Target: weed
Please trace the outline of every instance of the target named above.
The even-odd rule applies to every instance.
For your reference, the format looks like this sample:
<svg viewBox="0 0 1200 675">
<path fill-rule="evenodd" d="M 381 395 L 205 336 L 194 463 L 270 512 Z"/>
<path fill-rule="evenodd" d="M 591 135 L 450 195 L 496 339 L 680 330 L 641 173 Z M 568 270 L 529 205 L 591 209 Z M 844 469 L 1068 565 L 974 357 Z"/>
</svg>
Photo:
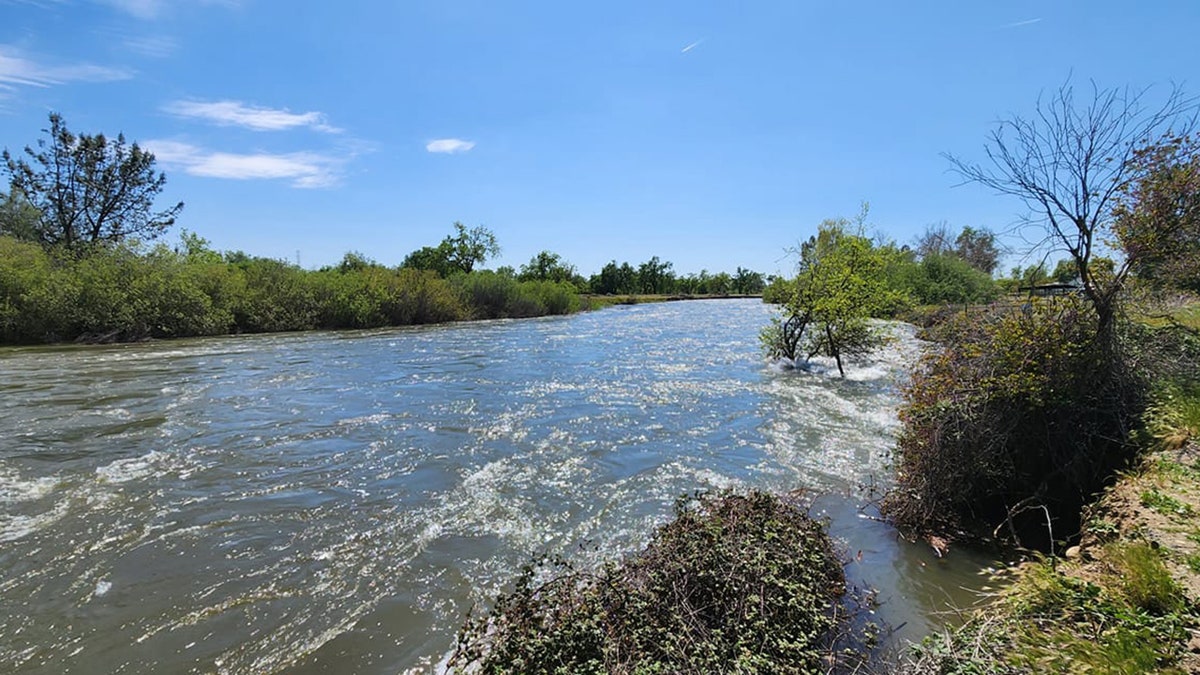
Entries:
<svg viewBox="0 0 1200 675">
<path fill-rule="evenodd" d="M 1194 507 L 1162 492 L 1156 488 L 1151 488 L 1142 492 L 1140 496 L 1140 501 L 1142 505 L 1164 515 L 1169 516 L 1192 517 L 1195 513 Z"/>
</svg>

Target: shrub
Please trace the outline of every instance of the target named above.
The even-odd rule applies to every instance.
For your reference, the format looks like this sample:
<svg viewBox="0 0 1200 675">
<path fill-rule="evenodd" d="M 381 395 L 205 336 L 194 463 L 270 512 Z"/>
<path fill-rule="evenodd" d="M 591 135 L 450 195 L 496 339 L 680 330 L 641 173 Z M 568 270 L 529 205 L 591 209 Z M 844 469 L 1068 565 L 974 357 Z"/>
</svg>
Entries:
<svg viewBox="0 0 1200 675">
<path fill-rule="evenodd" d="M 794 673 L 827 672 L 838 616 L 838 599 L 844 592 L 843 572 L 826 532 L 798 506 L 759 491 L 742 496 L 726 492 L 678 502 L 675 520 L 659 529 L 645 550 L 619 564 L 611 564 L 596 573 L 581 572 L 564 563 L 552 563 L 550 579 L 539 582 L 539 566 L 526 567 L 512 592 L 500 598 L 489 615 L 471 618 L 461 633 L 450 663 L 453 672 L 516 673 Z"/>
<path fill-rule="evenodd" d="M 901 528 L 914 534 L 943 533 L 988 536 L 995 528 L 1025 543 L 1037 536 L 1039 547 L 1049 545 L 1047 519 L 1056 538 L 1072 535 L 1078 530 L 1080 508 L 1134 454 L 1128 439 L 1144 406 L 1144 384 L 1128 371 L 1120 348 L 1098 339 L 1095 314 L 1075 298 L 1032 301 L 1021 309 L 958 316 L 936 331 L 943 343 L 925 355 L 906 388 L 900 414 L 902 426 L 895 453 L 896 485 L 884 502 L 885 511 Z"/>
</svg>

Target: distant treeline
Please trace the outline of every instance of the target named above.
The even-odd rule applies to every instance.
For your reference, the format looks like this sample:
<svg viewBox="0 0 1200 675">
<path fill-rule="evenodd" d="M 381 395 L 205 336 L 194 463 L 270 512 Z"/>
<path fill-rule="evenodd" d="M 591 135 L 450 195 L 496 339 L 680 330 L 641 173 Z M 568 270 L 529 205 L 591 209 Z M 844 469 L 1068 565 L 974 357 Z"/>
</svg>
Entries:
<svg viewBox="0 0 1200 675">
<path fill-rule="evenodd" d="M 386 267 L 358 253 L 347 253 L 337 265 L 309 271 L 287 261 L 213 250 L 204 238 L 184 232 L 179 245 L 96 244 L 85 248 L 65 249 L 0 234 L 0 344 L 28 344 L 70 341 L 108 342 L 177 337 L 325 329 L 376 328 L 479 319 L 514 318 L 569 314 L 589 307 L 585 293 L 598 292 L 556 254 L 541 252 L 519 270 L 503 267 L 495 271 L 475 269 L 498 249 L 489 230 L 456 226 L 458 231 L 441 245 L 418 250 L 398 267 Z M 757 284 L 735 285 L 727 274 L 674 278 L 666 263 L 644 265 L 613 293 L 752 293 L 762 288 L 761 276 L 740 271 L 737 278 L 757 280 Z"/>
<path fill-rule="evenodd" d="M 319 329 L 383 327 L 477 319 L 564 314 L 581 309 L 581 298 L 570 284 L 542 281 L 523 281 L 493 272 L 480 271 L 444 278 L 433 272 L 409 268 L 389 268 L 349 253 L 339 265 L 312 271 L 278 260 L 210 250 L 202 239 L 185 234 L 185 245 L 175 249 L 160 244 L 143 253 L 128 246 L 95 247 L 85 255 L 70 255 L 0 235 L 0 341 L 11 344 L 69 341 L 124 341 L 155 338 Z"/>
</svg>

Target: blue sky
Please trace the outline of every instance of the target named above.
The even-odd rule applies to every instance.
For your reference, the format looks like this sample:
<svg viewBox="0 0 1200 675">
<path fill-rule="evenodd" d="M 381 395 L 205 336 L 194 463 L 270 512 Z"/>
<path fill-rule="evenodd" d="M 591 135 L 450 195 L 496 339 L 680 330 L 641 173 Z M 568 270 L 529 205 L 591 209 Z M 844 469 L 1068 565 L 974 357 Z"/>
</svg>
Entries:
<svg viewBox="0 0 1200 675">
<path fill-rule="evenodd" d="M 1167 91 L 1173 81 L 1193 92 L 1200 2 L 782 2 L 522 2 L 439 0 L 400 2 L 293 2 L 258 0 L 0 0 L 0 144 L 14 150 L 37 141 L 48 111 L 59 111 L 73 131 L 123 133 L 153 150 L 169 179 L 162 203 L 187 202 L 178 224 L 211 240 L 217 248 L 300 261 L 306 268 L 335 262 L 351 249 L 392 265 L 413 249 L 440 241 L 455 221 L 492 228 L 504 250 L 497 264 L 520 265 L 542 248 L 558 252 L 588 275 L 612 258 L 636 264 L 658 254 L 682 273 L 749 267 L 767 273 L 791 270 L 783 249 L 810 235 L 823 218 L 854 215 L 863 199 L 871 203 L 870 223 L 896 240 L 908 242 L 934 221 L 1004 230 L 1020 214 L 1020 205 L 973 186 L 957 187 L 942 151 L 978 158 L 994 121 L 1007 113 L 1029 113 L 1038 95 L 1066 81 Z"/>
</svg>

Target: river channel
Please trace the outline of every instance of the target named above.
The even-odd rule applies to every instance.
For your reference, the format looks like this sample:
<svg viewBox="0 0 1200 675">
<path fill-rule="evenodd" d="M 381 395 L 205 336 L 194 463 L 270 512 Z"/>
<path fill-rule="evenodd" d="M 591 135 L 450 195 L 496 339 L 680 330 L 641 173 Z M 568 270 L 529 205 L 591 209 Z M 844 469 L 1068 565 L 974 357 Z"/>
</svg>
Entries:
<svg viewBox="0 0 1200 675">
<path fill-rule="evenodd" d="M 372 331 L 228 337 L 95 347 L 9 348 L 0 351 L 0 661 L 21 673 L 262 672 L 423 673 L 437 667 L 471 604 L 486 604 L 536 552 L 560 553 L 588 565 L 641 547 L 681 493 L 728 486 L 827 492 L 815 503 L 848 554 L 848 575 L 879 589 L 880 615 L 896 627 L 895 640 L 918 639 L 941 621 L 948 605 L 967 603 L 985 561 L 958 551 L 940 560 L 925 546 L 907 544 L 860 506 L 860 486 L 887 485 L 899 379 L 920 348 L 909 327 L 894 325 L 895 340 L 875 357 L 850 363 L 845 381 L 823 364 L 791 372 L 763 360 L 756 337 L 772 311 L 757 300 L 716 300 L 616 307 L 577 316 Z"/>
</svg>

